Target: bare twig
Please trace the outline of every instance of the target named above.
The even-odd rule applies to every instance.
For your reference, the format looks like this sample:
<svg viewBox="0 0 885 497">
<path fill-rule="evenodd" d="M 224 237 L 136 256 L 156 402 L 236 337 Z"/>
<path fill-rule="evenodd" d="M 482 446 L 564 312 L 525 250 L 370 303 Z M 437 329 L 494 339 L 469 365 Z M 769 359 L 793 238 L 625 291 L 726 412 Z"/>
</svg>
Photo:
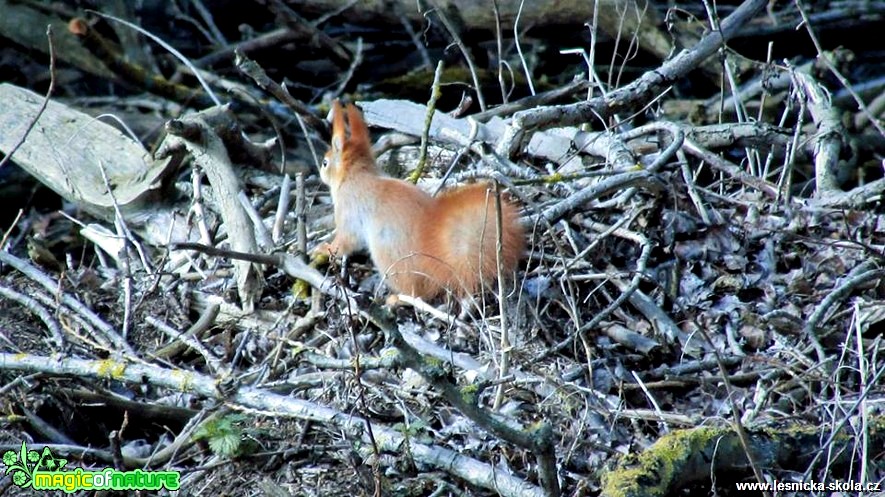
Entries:
<svg viewBox="0 0 885 497">
<path fill-rule="evenodd" d="M 216 193 L 215 197 L 227 230 L 229 243 L 232 249 L 244 252 L 258 252 L 254 228 L 245 210 L 237 200 L 242 187 L 239 177 L 235 173 L 225 145 L 210 123 L 222 121 L 235 122 L 227 107 L 218 107 L 168 122 L 166 126 L 169 148 L 183 146 L 190 152 L 196 162 L 206 173 Z M 237 288 L 243 308 L 250 313 L 259 299 L 263 285 L 260 267 L 238 260 L 234 264 L 237 278 Z"/>
<path fill-rule="evenodd" d="M 495 32 L 497 55 L 497 76 L 501 94 L 502 103 L 507 103 L 509 93 L 507 90 L 503 75 L 503 70 L 505 63 L 503 59 L 503 50 L 502 31 L 500 13 L 498 5 L 498 0 L 493 0 L 492 3 L 494 14 L 496 31 Z"/>
<path fill-rule="evenodd" d="M 272 229 L 271 238 L 274 246 L 278 245 L 282 239 L 285 220 L 289 210 L 291 183 L 291 178 L 289 174 L 284 173 L 281 181 L 279 198 L 277 203 L 276 212 Z M 299 209 L 296 205 L 296 211 Z"/>
<path fill-rule="evenodd" d="M 50 61 L 49 72 L 50 70 L 50 83 L 43 101 L 33 119 L 28 126 L 26 130 L 15 145 L 8 151 L 0 162 L 0 170 L 7 163 L 26 140 L 28 136 L 45 110 L 54 91 L 55 85 L 55 72 L 56 57 L 53 42 L 51 25 L 48 25 L 46 30 L 49 49 Z"/>
<path fill-rule="evenodd" d="M 298 34 L 287 28 L 279 28 L 249 39 L 225 46 L 200 58 L 193 61 L 193 65 L 201 68 L 205 68 L 232 56 L 236 50 L 247 53 L 284 44 L 288 42 L 299 38 Z"/>
<path fill-rule="evenodd" d="M 509 373 L 511 353 L 510 331 L 508 325 L 506 308 L 505 275 L 503 264 L 503 226 L 500 185 L 494 181 L 494 191 L 490 192 L 495 202 L 496 230 L 496 248 L 497 288 L 499 308 L 500 330 L 500 341 L 501 353 L 499 379 L 506 377 Z M 493 407 L 496 410 L 500 409 L 504 399 L 504 391 L 505 385 L 502 383 L 497 386 Z"/>
<path fill-rule="evenodd" d="M 204 22 L 207 26 L 215 42 L 219 44 L 224 45 L 228 43 L 227 39 L 216 25 L 212 15 L 208 8 L 203 4 L 202 0 L 191 0 L 191 3 Z"/>
<path fill-rule="evenodd" d="M 423 69 L 430 70 L 432 67 L 432 62 L 428 50 L 421 41 L 412 26 L 408 18 L 403 15 L 399 15 L 400 22 L 421 56 Z"/>
<path fill-rule="evenodd" d="M 182 332 L 176 329 L 159 319 L 152 316 L 147 316 L 146 322 L 162 332 L 171 339 L 178 341 L 200 354 L 213 374 L 218 374 L 225 376 L 230 373 L 230 367 L 226 365 L 211 351 L 204 346 L 201 341 L 187 332 Z"/>
<path fill-rule="evenodd" d="M 547 495 L 559 495 L 559 485 L 555 470 L 556 460 L 552 436 L 552 427 L 546 423 L 541 423 L 530 429 L 523 430 L 514 428 L 508 423 L 503 423 L 481 407 L 475 393 L 470 393 L 454 384 L 447 374 L 439 370 L 439 365 L 421 354 L 405 340 L 387 313 L 379 307 L 373 307 L 368 313 L 374 324 L 383 330 L 400 352 L 404 364 L 421 375 L 429 383 L 451 404 L 485 430 L 504 440 L 531 451 L 538 464 L 539 478 Z"/>
<path fill-rule="evenodd" d="M 297 114 L 304 118 L 308 125 L 321 135 L 324 140 L 330 137 L 328 124 L 312 110 L 294 97 L 280 85 L 273 81 L 257 63 L 245 56 L 242 52 L 235 50 L 236 57 L 235 62 L 236 67 L 242 72 L 253 79 L 259 86 L 269 92 L 282 102 L 288 106 Z"/>
<path fill-rule="evenodd" d="M 514 23 L 513 32 L 514 30 L 514 41 L 521 63 L 523 67 L 531 95 L 535 96 L 536 94 L 532 78 L 532 74 L 524 55 L 522 49 L 519 39 L 520 38 L 518 28 L 519 22 L 522 12 L 524 6 L 525 0 L 521 0 L 519 8 Z"/>
<path fill-rule="evenodd" d="M 51 313 L 48 309 L 33 298 L 0 284 L 0 296 L 19 303 L 33 313 L 44 323 L 56 346 L 59 351 L 64 347 L 65 341 L 60 329 L 58 321 L 52 317 Z"/>
<path fill-rule="evenodd" d="M 188 101 L 196 98 L 201 106 L 221 105 L 221 102 L 204 79 L 201 74 L 186 57 L 173 47 L 152 33 L 130 22 L 110 15 L 95 11 L 86 11 L 104 18 L 113 20 L 139 32 L 161 46 L 175 57 L 190 70 L 200 83 L 205 92 L 205 96 L 187 87 L 173 84 L 158 76 L 154 75 L 148 76 L 147 71 L 124 60 L 111 48 L 109 43 L 105 40 L 82 19 L 73 19 L 69 25 L 72 33 L 82 37 L 91 48 L 95 49 L 102 60 L 118 70 L 120 75 L 126 77 L 139 86 L 146 86 L 149 91 L 153 89 L 166 96 L 172 96 L 178 101 Z M 208 97 L 210 102 L 199 100 Z"/>
<path fill-rule="evenodd" d="M 345 89 L 352 79 L 358 67 L 362 64 L 363 58 L 363 41 L 360 36 L 357 40 L 353 56 L 350 62 L 348 69 L 342 78 L 335 90 L 332 91 L 332 99 L 336 98 L 342 94 L 345 90 Z"/>
<path fill-rule="evenodd" d="M 716 358 L 721 378 L 728 392 L 727 398 L 732 410 L 732 418 L 731 423 L 734 428 L 757 482 L 764 487 L 766 481 L 763 475 L 761 467 L 754 452 L 749 436 L 742 421 L 742 414 L 743 410 L 735 398 L 738 394 L 730 383 L 728 371 L 717 348 L 703 325 L 698 325 L 697 329 L 702 335 Z M 771 493 L 764 489 L 762 494 L 766 497 L 770 497 Z"/>
<path fill-rule="evenodd" d="M 440 86 L 440 80 L 443 69 L 443 61 L 440 60 L 435 71 L 431 92 L 427 105 L 427 111 L 425 119 L 424 128 L 421 138 L 418 161 L 414 171 L 410 174 L 408 179 L 415 185 L 421 177 L 426 163 L 430 129 L 435 112 L 436 102 L 441 95 Z"/>
<path fill-rule="evenodd" d="M 0 370 L 36 372 L 53 375 L 71 375 L 86 378 L 110 379 L 138 384 L 148 384 L 218 400 L 240 408 L 302 419 L 334 427 L 349 437 L 368 442 L 365 432 L 366 420 L 355 415 L 289 396 L 272 393 L 259 388 L 244 386 L 235 387 L 232 391 L 220 391 L 217 379 L 194 372 L 181 374 L 169 369 L 147 364 L 136 364 L 123 361 L 91 360 L 69 357 L 55 357 L 20 354 L 0 353 Z M 475 485 L 494 490 L 507 497 L 543 497 L 551 495 L 515 476 L 503 472 L 492 466 L 448 449 L 422 443 L 412 438 L 409 443 L 411 455 L 418 461 L 451 473 Z M 406 438 L 401 431 L 380 426 L 374 426 L 380 451 L 400 452 Z M 189 441 L 191 431 L 185 429 L 179 437 Z M 141 468 L 149 462 L 132 466 Z M 539 439 L 543 430 L 537 430 Z"/>
<path fill-rule="evenodd" d="M 840 115 L 832 106 L 829 96 L 822 86 L 808 74 L 795 71 L 793 75 L 801 95 L 805 97 L 810 114 L 818 129 L 814 140 L 816 144 L 814 156 L 815 160 L 815 174 L 816 196 L 821 198 L 837 194 L 841 191 L 836 180 L 836 171 L 838 164 L 842 141 L 845 134 Z"/>
<path fill-rule="evenodd" d="M 434 0 L 430 0 L 430 4 L 434 6 L 434 11 L 459 48 L 469 68 L 473 81 L 474 88 L 481 111 L 486 111 L 487 109 L 481 85 L 475 64 L 468 48 L 461 38 L 457 29 L 445 13 L 442 7 Z"/>
<path fill-rule="evenodd" d="M 641 252 L 636 264 L 636 267 L 632 281 L 621 293 L 617 298 L 574 333 L 570 334 L 566 339 L 557 344 L 549 350 L 545 352 L 545 356 L 561 351 L 570 346 L 576 337 L 582 336 L 594 328 L 631 297 L 638 288 L 643 279 L 647 277 L 645 273 L 648 260 L 651 255 L 653 244 L 644 237 L 642 237 Z"/>
<path fill-rule="evenodd" d="M 812 336 L 817 336 L 820 334 L 819 329 L 823 323 L 828 311 L 836 304 L 845 298 L 859 286 L 870 282 L 885 278 L 885 269 L 874 269 L 874 262 L 868 261 L 855 267 L 837 287 L 831 290 L 823 300 L 818 305 L 808 319 L 804 328 L 804 332 Z M 824 337 L 830 333 L 824 333 Z"/>
<path fill-rule="evenodd" d="M 635 81 L 614 91 L 603 97 L 597 97 L 575 104 L 555 106 L 519 112 L 513 116 L 513 122 L 496 147 L 500 155 L 510 157 L 517 151 L 525 134 L 534 130 L 552 127 L 572 126 L 597 119 L 604 120 L 618 113 L 632 111 L 653 100 L 655 96 L 696 67 L 719 49 L 723 43 L 735 35 L 742 26 L 766 4 L 766 0 L 745 0 L 732 14 L 721 23 L 721 31 L 710 31 L 690 50 L 684 50 L 655 70 L 646 73 Z"/>
<path fill-rule="evenodd" d="M 61 292 L 60 299 L 62 303 L 83 317 L 97 329 L 101 332 L 101 336 L 119 350 L 134 355 L 134 351 L 118 332 L 90 309 L 68 294 Z M 48 292 L 55 294 L 58 290 L 56 282 L 51 279 L 28 262 L 0 249 L 0 262 L 8 264 L 16 269 L 32 280 L 44 287 Z"/>
<path fill-rule="evenodd" d="M 834 75 L 849 93 L 856 103 L 858 107 L 884 138 L 885 136 L 885 129 L 875 115 L 871 113 L 862 99 L 856 93 L 852 88 L 850 83 L 833 64 L 828 53 L 824 51 L 812 28 L 812 25 L 806 12 L 803 1 L 799 0 L 794 0 L 803 20 L 802 24 L 807 31 L 817 51 L 819 60 L 821 60 L 826 68 Z"/>
</svg>

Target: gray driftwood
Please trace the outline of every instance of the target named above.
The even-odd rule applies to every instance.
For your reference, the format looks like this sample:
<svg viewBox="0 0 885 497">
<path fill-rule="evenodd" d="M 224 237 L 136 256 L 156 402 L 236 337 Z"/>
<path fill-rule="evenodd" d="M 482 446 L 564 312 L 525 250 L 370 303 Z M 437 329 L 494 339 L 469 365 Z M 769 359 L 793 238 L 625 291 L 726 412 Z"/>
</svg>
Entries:
<svg viewBox="0 0 885 497">
<path fill-rule="evenodd" d="M 131 214 L 141 211 L 157 198 L 159 182 L 170 167 L 171 160 L 154 161 L 142 146 L 113 127 L 88 115 L 51 100 L 25 141 L 12 157 L 15 163 L 45 185 L 79 207 L 102 219 L 111 220 L 115 217 L 114 206 L 115 202 L 123 214 Z M 28 90 L 4 83 L 0 85 L 0 151 L 8 153 L 22 137 L 37 114 L 44 97 Z"/>
</svg>

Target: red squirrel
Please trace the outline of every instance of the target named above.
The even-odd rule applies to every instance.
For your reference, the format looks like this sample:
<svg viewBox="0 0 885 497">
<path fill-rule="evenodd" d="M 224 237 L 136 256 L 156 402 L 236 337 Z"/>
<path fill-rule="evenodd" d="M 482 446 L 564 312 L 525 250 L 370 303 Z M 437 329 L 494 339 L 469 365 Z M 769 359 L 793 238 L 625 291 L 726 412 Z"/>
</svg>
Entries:
<svg viewBox="0 0 885 497">
<path fill-rule="evenodd" d="M 322 244 L 314 250 L 315 254 L 344 256 L 360 249 L 367 249 L 376 267 L 382 274 L 388 287 L 397 292 L 429 300 L 447 291 L 461 298 L 492 287 L 497 278 L 497 231 L 496 195 L 490 184 L 483 182 L 452 188 L 434 198 L 412 183 L 384 176 L 378 168 L 372 151 L 368 129 L 357 106 L 348 103 L 345 110 L 337 99 L 332 106 L 332 132 L 331 147 L 325 155 L 320 171 L 322 182 L 329 186 L 333 203 L 336 232 L 332 242 Z M 512 273 L 523 255 L 525 240 L 517 205 L 502 195 L 502 250 L 500 262 L 505 273 Z"/>
</svg>

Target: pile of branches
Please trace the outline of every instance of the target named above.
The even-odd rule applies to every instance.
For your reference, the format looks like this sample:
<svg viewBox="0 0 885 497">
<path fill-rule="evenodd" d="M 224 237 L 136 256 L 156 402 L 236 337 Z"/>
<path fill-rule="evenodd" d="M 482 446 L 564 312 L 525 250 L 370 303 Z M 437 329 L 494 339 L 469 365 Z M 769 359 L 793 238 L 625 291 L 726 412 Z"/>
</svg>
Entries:
<svg viewBox="0 0 885 497">
<path fill-rule="evenodd" d="M 42 212 L 23 199 L 0 240 L 0 389 L 8 423 L 0 432 L 0 452 L 45 448 L 81 467 L 181 471 L 181 488 L 189 492 L 301 494 L 664 495 L 686 487 L 727 490 L 742 482 L 851 482 L 835 490 L 869 490 L 885 477 L 875 464 L 885 437 L 881 414 L 885 280 L 883 74 L 856 85 L 864 71 L 847 52 L 823 50 L 814 28 L 854 14 L 875 25 L 885 11 L 808 12 L 801 2 L 761 16 L 765 1 L 750 0 L 721 12 L 660 11 L 621 0 L 547 17 L 553 24 L 588 15 L 589 46 L 553 79 L 532 70 L 543 50 L 544 3 L 498 1 L 474 15 L 462 1 L 434 2 L 427 12 L 414 12 L 412 1 L 390 12 L 355 3 L 336 11 L 324 1 L 306 2 L 299 12 L 279 1 L 257 2 L 279 27 L 232 44 L 219 16 L 197 1 L 172 7 L 171 18 L 200 28 L 206 47 L 173 31 L 148 32 L 128 3 L 102 13 L 26 2 L 1 2 L 0 36 L 48 56 L 45 96 L 8 83 L 0 85 L 0 173 L 32 177 L 66 200 L 60 211 Z M 369 259 L 359 257 L 323 268 L 305 255 L 331 232 L 330 200 L 315 171 L 330 133 L 324 116 L 332 99 L 349 93 L 378 135 L 378 160 L 393 175 L 414 174 L 427 190 L 482 178 L 495 180 L 519 200 L 530 241 L 511 293 L 487 293 L 468 300 L 425 302 L 400 295 L 398 307 L 385 306 L 385 290 Z M 815 59 L 785 62 L 740 56 L 730 44 L 800 27 L 816 49 Z M 389 41 L 413 47 L 416 71 L 395 78 L 375 66 Z M 326 82 L 290 81 L 271 56 L 294 52 Z M 612 62 L 604 79 L 595 64 L 605 48 L 625 62 L 641 54 L 662 60 L 629 77 L 627 63 Z M 423 98 L 394 99 L 380 91 L 422 78 Z M 113 81 L 126 99 L 83 98 L 96 81 Z M 720 87 L 711 97 L 686 100 L 688 84 Z M 484 35 L 496 41 L 485 66 L 475 57 Z M 110 106 L 116 119 L 92 118 Z"/>
</svg>

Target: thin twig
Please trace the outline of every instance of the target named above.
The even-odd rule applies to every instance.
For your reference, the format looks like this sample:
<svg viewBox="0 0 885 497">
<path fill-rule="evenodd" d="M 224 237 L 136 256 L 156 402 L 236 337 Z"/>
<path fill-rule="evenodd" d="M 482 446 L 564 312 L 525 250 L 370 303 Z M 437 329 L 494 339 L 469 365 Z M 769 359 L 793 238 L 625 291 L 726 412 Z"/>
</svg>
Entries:
<svg viewBox="0 0 885 497">
<path fill-rule="evenodd" d="M 237 386 L 231 391 L 221 392 L 217 378 L 193 372 L 186 373 L 153 365 L 111 360 L 90 360 L 65 356 L 61 357 L 24 354 L 0 353 L 0 371 L 38 372 L 48 375 L 103 379 L 128 382 L 137 385 L 146 384 L 201 396 L 253 411 L 266 412 L 319 423 L 332 427 L 349 437 L 368 443 L 365 430 L 367 420 L 353 414 L 333 409 L 317 403 L 248 386 Z M 415 459 L 431 467 L 446 471 L 467 481 L 496 491 L 505 496 L 540 497 L 546 495 L 540 488 L 497 468 L 451 450 L 411 440 L 410 452 Z M 401 431 L 378 425 L 374 427 L 380 452 L 401 451 L 406 440 Z M 140 467 L 156 463 L 157 454 L 149 459 L 135 458 L 131 467 Z M 542 439 L 552 441 L 552 429 L 548 434 L 537 428 L 533 433 Z M 173 443 L 169 451 L 162 451 L 167 458 L 181 449 L 181 443 Z M 192 432 L 186 427 L 176 441 L 189 441 Z M 555 476 L 546 465 L 538 471 L 544 471 L 543 477 Z M 552 442 L 548 447 L 552 453 Z"/>
<path fill-rule="evenodd" d="M 468 48 L 459 35 L 455 26 L 448 18 L 441 7 L 436 0 L 430 0 L 431 5 L 433 5 L 435 12 L 459 48 L 469 68 L 473 82 L 474 88 L 481 111 L 487 110 L 479 78 L 475 64 Z"/>
<path fill-rule="evenodd" d="M 526 78 L 529 89 L 532 96 L 536 95 L 536 94 L 532 78 L 532 74 L 524 55 L 522 49 L 519 39 L 519 33 L 518 28 L 519 22 L 522 12 L 524 6 L 525 0 L 521 0 L 514 23 L 514 28 L 513 26 L 515 44 Z M 595 6 L 598 2 L 594 2 Z"/>
<path fill-rule="evenodd" d="M 227 39 L 216 25 L 212 15 L 208 8 L 203 4 L 202 0 L 190 0 L 190 2 L 207 26 L 217 44 L 224 45 L 228 44 Z"/>
<path fill-rule="evenodd" d="M 824 51 L 816 35 L 812 29 L 812 25 L 805 10 L 803 1 L 799 0 L 794 0 L 797 7 L 803 20 L 803 24 L 809 35 L 818 53 L 818 59 L 822 61 L 824 65 L 839 81 L 855 101 L 863 113 L 868 118 L 870 122 L 879 132 L 885 138 L 885 130 L 877 117 L 871 113 L 864 102 L 860 97 L 852 88 L 850 83 L 833 64 L 828 53 Z"/>
<path fill-rule="evenodd" d="M 417 34 L 411 25 L 410 21 L 403 15 L 399 15 L 399 19 L 401 24 L 412 41 L 421 57 L 423 69 L 429 70 L 432 66 L 431 58 L 427 49 L 420 40 Z"/>
<path fill-rule="evenodd" d="M 742 422 L 742 415 L 743 409 L 735 399 L 738 394 L 734 389 L 730 381 L 728 371 L 723 361 L 720 353 L 706 329 L 704 325 L 699 324 L 695 327 L 703 336 L 713 354 L 716 359 L 722 381 L 726 388 L 728 401 L 732 411 L 732 423 L 741 445 L 752 469 L 757 482 L 764 488 L 766 481 L 764 477 L 760 466 L 754 454 L 749 436 Z M 770 492 L 763 490 L 763 495 L 767 497 L 771 496 Z"/>
<path fill-rule="evenodd" d="M 305 187 L 305 172 L 298 172 L 296 175 L 296 205 L 295 209 L 296 223 L 296 246 L 299 252 L 303 254 L 307 254 L 307 234 L 306 221 L 307 203 Z"/>
<path fill-rule="evenodd" d="M 875 281 L 885 277 L 885 269 L 870 269 L 876 264 L 872 261 L 867 261 L 854 268 L 838 286 L 830 291 L 827 295 L 817 306 L 806 322 L 804 332 L 812 336 L 818 336 L 819 332 L 818 328 L 823 324 L 824 318 L 829 310 L 838 302 L 845 298 L 860 285 L 864 284 L 871 281 Z"/>
<path fill-rule="evenodd" d="M 289 210 L 290 193 L 291 187 L 291 178 L 288 173 L 284 173 L 281 181 L 280 190 L 271 236 L 274 246 L 278 246 L 283 236 L 283 230 L 286 217 Z"/>
<path fill-rule="evenodd" d="M 353 77 L 358 67 L 362 64 L 363 58 L 363 41 L 361 37 L 359 37 L 354 51 L 352 59 L 347 71 L 337 87 L 331 94 L 331 99 L 335 99 L 343 93 Z"/>
<path fill-rule="evenodd" d="M 200 83 L 203 89 L 215 105 L 221 105 L 221 102 L 212 90 L 208 83 L 203 78 L 200 71 L 191 63 L 189 59 L 173 47 L 157 36 L 141 27 L 127 21 L 111 15 L 92 10 L 86 11 L 98 16 L 115 21 L 137 31 L 152 40 L 170 53 L 189 69 Z M 86 28 L 90 31 L 95 31 L 90 28 Z"/>
<path fill-rule="evenodd" d="M 48 308 L 39 303 L 38 301 L 31 297 L 4 286 L 0 284 L 0 296 L 20 304 L 28 309 L 33 313 L 44 323 L 56 346 L 59 352 L 64 347 L 65 341 L 57 320 L 52 315 Z"/>
<path fill-rule="evenodd" d="M 76 299 L 63 292 L 60 295 L 61 302 L 80 315 L 101 332 L 103 337 L 120 351 L 125 352 L 134 356 L 134 352 L 127 342 L 121 338 L 120 334 L 100 317 Z M 29 278 L 42 286 L 49 292 L 54 294 L 58 292 L 58 285 L 50 278 L 28 262 L 4 251 L 0 251 L 0 261 L 10 265 Z"/>
<path fill-rule="evenodd" d="M 507 103 L 508 99 L 508 94 L 503 76 L 503 69 L 504 65 L 503 54 L 502 31 L 500 13 L 498 4 L 498 0 L 492 0 L 493 11 L 495 20 L 496 34 L 497 62 L 497 76 L 501 93 L 502 103 Z"/>
<path fill-rule="evenodd" d="M 24 143 L 45 110 L 55 87 L 55 74 L 56 56 L 53 43 L 52 32 L 52 26 L 48 24 L 46 33 L 48 41 L 50 60 L 50 82 L 45 96 L 36 114 L 17 143 L 15 144 L 0 162 L 0 170 L 10 160 L 15 153 Z"/>
<path fill-rule="evenodd" d="M 15 218 L 8 229 L 4 232 L 2 238 L 0 238 L 0 250 L 8 250 L 7 243 L 13 230 L 18 224 L 21 219 L 24 212 L 22 209 L 19 209 L 17 213 Z"/>
<path fill-rule="evenodd" d="M 500 184 L 495 180 L 493 183 L 494 189 L 492 198 L 495 202 L 496 230 L 496 253 L 497 287 L 499 309 L 501 358 L 499 375 L 499 379 L 506 377 L 509 373 L 511 353 L 511 347 L 505 300 L 506 295 L 503 262 L 503 226 Z M 493 407 L 494 411 L 500 409 L 504 399 L 504 382 L 497 385 Z"/>
<path fill-rule="evenodd" d="M 269 77 L 262 67 L 239 51 L 235 49 L 235 66 L 242 72 L 254 80 L 258 86 L 269 92 L 300 116 L 304 118 L 307 124 L 322 136 L 323 140 L 330 139 L 330 134 L 328 124 L 306 105 L 293 97 L 287 90 Z"/>
<path fill-rule="evenodd" d="M 417 164 L 414 170 L 410 175 L 408 179 L 415 185 L 421 177 L 426 164 L 430 129 L 435 112 L 436 103 L 441 94 L 440 85 L 440 81 L 443 70 L 443 62 L 441 59 L 437 65 L 431 90 L 431 94 L 427 104 L 427 111 L 425 116 L 424 129 L 422 133 Z"/>
</svg>

